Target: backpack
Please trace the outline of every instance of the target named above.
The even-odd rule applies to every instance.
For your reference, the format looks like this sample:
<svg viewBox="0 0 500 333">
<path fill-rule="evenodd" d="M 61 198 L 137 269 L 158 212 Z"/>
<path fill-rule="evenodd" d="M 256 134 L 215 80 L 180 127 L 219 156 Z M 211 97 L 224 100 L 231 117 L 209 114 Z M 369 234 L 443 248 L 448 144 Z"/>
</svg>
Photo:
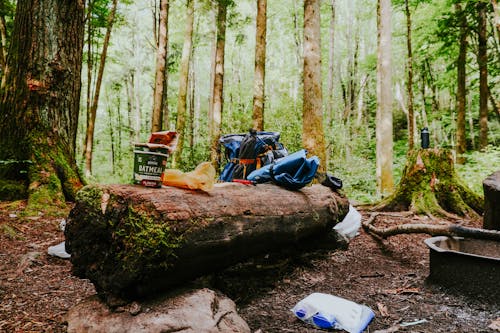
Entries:
<svg viewBox="0 0 500 333">
<path fill-rule="evenodd" d="M 258 132 L 254 130 L 250 130 L 248 134 L 230 134 L 222 136 L 218 142 L 225 147 L 225 156 L 227 163 L 220 175 L 219 180 L 229 182 L 235 179 L 246 179 L 251 172 L 265 165 L 271 164 L 274 160 L 289 155 L 286 149 L 279 141 L 280 137 L 280 133 L 276 132 Z"/>
</svg>

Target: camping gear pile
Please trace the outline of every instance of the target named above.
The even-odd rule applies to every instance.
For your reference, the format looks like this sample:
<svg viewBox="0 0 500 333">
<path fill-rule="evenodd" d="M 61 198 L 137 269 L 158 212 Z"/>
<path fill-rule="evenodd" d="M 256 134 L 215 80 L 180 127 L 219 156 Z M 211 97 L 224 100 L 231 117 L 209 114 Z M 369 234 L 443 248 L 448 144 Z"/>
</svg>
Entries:
<svg viewBox="0 0 500 333">
<path fill-rule="evenodd" d="M 307 157 L 307 150 L 303 149 L 289 155 L 287 149 L 279 142 L 280 132 L 258 132 L 252 129 L 246 134 L 229 134 L 221 137 L 219 141 L 221 145 L 225 147 L 225 155 L 227 162 L 218 180 L 226 182 L 236 182 L 252 184 L 271 182 L 291 190 L 297 190 L 307 185 L 315 178 L 321 177 L 321 184 L 339 190 L 342 186 L 341 180 L 328 174 L 318 175 L 317 171 L 320 163 L 319 157 L 315 156 Z"/>
</svg>

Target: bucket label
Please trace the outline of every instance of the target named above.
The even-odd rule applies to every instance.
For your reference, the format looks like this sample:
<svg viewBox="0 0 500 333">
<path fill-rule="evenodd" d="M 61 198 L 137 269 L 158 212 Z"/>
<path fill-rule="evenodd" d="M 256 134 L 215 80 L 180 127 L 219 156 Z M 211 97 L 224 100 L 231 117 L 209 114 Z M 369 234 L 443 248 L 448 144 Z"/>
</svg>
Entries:
<svg viewBox="0 0 500 333">
<path fill-rule="evenodd" d="M 161 180 L 166 164 L 168 155 L 161 152 L 157 152 L 147 149 L 140 149 L 143 147 L 135 147 L 139 149 L 134 151 L 134 178 L 133 180 L 135 184 L 139 184 L 151 187 L 161 187 L 162 183 Z"/>
</svg>

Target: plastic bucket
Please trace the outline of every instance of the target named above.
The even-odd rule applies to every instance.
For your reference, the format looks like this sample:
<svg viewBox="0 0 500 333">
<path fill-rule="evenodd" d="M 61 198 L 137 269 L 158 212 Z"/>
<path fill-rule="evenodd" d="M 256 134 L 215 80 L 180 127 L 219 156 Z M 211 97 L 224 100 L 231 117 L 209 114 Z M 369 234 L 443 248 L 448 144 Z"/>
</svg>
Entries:
<svg viewBox="0 0 500 333">
<path fill-rule="evenodd" d="M 162 187 L 162 178 L 167 161 L 169 151 L 167 146 L 156 144 L 135 144 L 134 151 L 134 166 L 133 183 L 151 187 Z"/>
</svg>

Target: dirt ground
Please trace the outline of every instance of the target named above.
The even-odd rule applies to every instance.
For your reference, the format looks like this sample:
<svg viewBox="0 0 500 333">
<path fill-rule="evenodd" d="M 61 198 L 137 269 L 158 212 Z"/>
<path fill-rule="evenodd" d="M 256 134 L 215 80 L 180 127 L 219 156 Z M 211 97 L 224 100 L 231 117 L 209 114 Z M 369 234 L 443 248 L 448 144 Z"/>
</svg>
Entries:
<svg viewBox="0 0 500 333">
<path fill-rule="evenodd" d="M 347 250 L 323 250 L 291 255 L 277 255 L 271 254 L 237 265 L 219 273 L 200 279 L 197 283 L 206 284 L 225 293 L 237 303 L 240 315 L 246 320 L 254 333 L 275 332 L 325 332 L 313 328 L 295 318 L 290 310 L 301 299 L 314 292 L 328 293 L 367 305 L 375 312 L 375 317 L 366 331 L 379 333 L 400 332 L 500 332 L 500 306 L 479 297 L 468 297 L 450 292 L 441 287 L 427 282 L 429 258 L 428 250 L 423 241 L 427 235 L 398 235 L 383 241 L 377 240 L 361 230 L 359 235 L 351 241 Z M 42 215 L 34 217 L 22 217 L 22 206 L 0 202 L 0 332 L 65 332 L 64 315 L 70 308 L 95 292 L 93 285 L 88 281 L 71 276 L 71 262 L 47 255 L 47 248 L 64 240 L 60 225 L 62 218 L 49 218 Z M 378 217 L 377 224 L 416 223 L 440 223 L 422 217 L 394 213 Z M 466 221 L 467 226 L 480 226 L 479 222 Z M 362 212 L 365 219 L 367 214 Z"/>
</svg>

